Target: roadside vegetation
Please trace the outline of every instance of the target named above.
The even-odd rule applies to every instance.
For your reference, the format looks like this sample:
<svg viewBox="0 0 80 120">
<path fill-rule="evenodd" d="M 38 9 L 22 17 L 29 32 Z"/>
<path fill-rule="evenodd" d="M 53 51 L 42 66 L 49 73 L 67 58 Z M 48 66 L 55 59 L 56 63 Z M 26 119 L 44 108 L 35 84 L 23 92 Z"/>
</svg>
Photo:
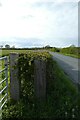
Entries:
<svg viewBox="0 0 80 120">
<path fill-rule="evenodd" d="M 32 120 L 33 119 L 43 118 L 50 119 L 48 118 L 55 119 L 62 119 L 60 120 L 68 119 L 66 120 L 70 119 L 70 120 L 74 119 L 78 120 L 80 115 L 80 110 L 79 112 L 80 106 L 80 94 L 78 90 L 78 87 L 75 87 L 75 86 L 69 78 L 64 73 L 54 60 L 52 59 L 51 54 L 50 56 L 48 52 L 33 52 L 33 53 L 29 51 L 29 55 L 28 53 L 27 55 L 24 53 L 26 55 L 21 54 L 20 55 L 19 63 L 20 63 L 18 67 L 19 67 L 27 60 L 25 59 L 30 60 L 25 64 L 27 65 L 26 68 L 28 68 L 28 75 L 27 77 L 24 71 L 24 75 L 20 76 L 20 73 L 18 77 L 24 81 L 25 81 L 22 87 L 24 96 L 17 102 L 10 100 L 5 106 L 3 110 L 3 120 L 12 119 L 18 119 L 23 120 L 27 118 L 28 120 L 28 118 Z M 38 59 L 42 59 L 46 61 L 46 69 L 47 77 L 46 75 L 47 83 L 47 94 L 46 101 L 44 102 L 36 102 L 34 97 L 33 82 L 33 64 L 34 56 Z M 24 66 L 22 66 L 23 69 L 21 70 L 25 70 Z M 26 86 L 26 87 L 23 86 L 27 85 Z M 9 52 L 11 52 L 10 50 Z M 25 52 L 27 51 L 23 51 Z M 30 81 L 31 79 L 31 83 Z M 9 56 L 9 53 L 8 54 Z"/>
<path fill-rule="evenodd" d="M 57 52 L 61 54 L 62 54 L 73 57 L 78 58 L 80 58 L 80 47 L 70 46 L 71 47 L 61 48 L 54 48 L 56 47 L 49 49 L 53 52 Z"/>
</svg>

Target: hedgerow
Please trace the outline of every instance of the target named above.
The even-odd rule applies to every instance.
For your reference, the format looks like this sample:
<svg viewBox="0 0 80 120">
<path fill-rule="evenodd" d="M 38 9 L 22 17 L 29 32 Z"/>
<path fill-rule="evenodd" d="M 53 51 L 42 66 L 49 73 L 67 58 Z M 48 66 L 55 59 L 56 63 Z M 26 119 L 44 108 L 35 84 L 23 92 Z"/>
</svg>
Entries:
<svg viewBox="0 0 80 120">
<path fill-rule="evenodd" d="M 28 101 L 32 102 L 34 95 L 34 60 L 43 60 L 46 64 L 47 66 L 47 62 L 51 59 L 51 55 L 47 52 L 29 52 L 26 54 L 19 54 L 18 65 L 17 66 L 19 70 L 19 75 L 18 73 L 19 79 L 21 82 L 21 97 L 25 99 L 24 100 L 28 102 Z"/>
</svg>

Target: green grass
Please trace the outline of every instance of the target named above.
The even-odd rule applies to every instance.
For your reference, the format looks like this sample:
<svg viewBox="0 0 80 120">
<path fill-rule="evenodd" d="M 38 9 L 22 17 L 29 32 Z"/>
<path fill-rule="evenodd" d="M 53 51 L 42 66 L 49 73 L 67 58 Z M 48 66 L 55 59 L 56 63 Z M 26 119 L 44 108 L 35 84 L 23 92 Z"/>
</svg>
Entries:
<svg viewBox="0 0 80 120">
<path fill-rule="evenodd" d="M 80 60 L 80 55 L 71 54 L 63 53 L 59 53 L 61 54 L 72 57 L 77 58 L 79 58 Z"/>
<path fill-rule="evenodd" d="M 2 50 L 2 56 L 8 56 L 9 54 L 14 52 L 15 54 L 15 52 L 18 53 L 25 53 L 29 50 Z"/>
<path fill-rule="evenodd" d="M 31 118 L 29 119 L 45 118 L 50 119 L 48 118 L 57 119 L 68 119 L 72 120 L 73 118 L 78 119 L 79 119 L 80 113 L 79 108 L 80 110 L 80 93 L 78 92 L 78 88 L 76 87 L 75 86 L 71 81 L 58 66 L 56 62 L 52 60 L 50 60 L 47 66 L 47 98 L 45 102 L 36 103 L 34 99 L 33 102 L 27 102 L 27 103 L 22 100 L 22 99 L 16 103 L 15 101 L 10 101 L 8 104 L 8 108 L 7 105 L 6 105 L 3 111 L 3 119 L 7 119 L 11 118 L 11 119 L 15 118 L 22 119 Z"/>
<path fill-rule="evenodd" d="M 68 47 L 64 48 L 54 48 L 48 49 L 52 52 L 56 52 L 64 55 L 70 56 L 76 58 L 80 58 L 80 47 Z"/>
</svg>

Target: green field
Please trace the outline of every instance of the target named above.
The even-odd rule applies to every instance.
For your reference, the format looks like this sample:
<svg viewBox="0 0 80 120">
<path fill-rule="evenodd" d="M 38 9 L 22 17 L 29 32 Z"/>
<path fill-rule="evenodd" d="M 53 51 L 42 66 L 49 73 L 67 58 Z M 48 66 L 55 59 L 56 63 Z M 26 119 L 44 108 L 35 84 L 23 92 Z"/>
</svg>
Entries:
<svg viewBox="0 0 80 120">
<path fill-rule="evenodd" d="M 8 56 L 9 54 L 14 52 L 15 53 L 25 53 L 29 50 L 2 50 L 2 56 Z"/>
</svg>

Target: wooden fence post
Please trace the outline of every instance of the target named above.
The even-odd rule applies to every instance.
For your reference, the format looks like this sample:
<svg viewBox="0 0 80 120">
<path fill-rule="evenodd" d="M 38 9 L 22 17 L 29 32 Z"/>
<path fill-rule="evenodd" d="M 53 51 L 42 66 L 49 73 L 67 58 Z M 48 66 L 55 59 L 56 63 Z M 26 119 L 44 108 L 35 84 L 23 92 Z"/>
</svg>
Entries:
<svg viewBox="0 0 80 120">
<path fill-rule="evenodd" d="M 35 94 L 37 99 L 40 100 L 45 100 L 46 98 L 46 62 L 42 60 L 34 60 L 34 65 L 35 63 L 34 70 L 34 78 L 35 90 Z"/>
<path fill-rule="evenodd" d="M 18 101 L 20 97 L 20 82 L 18 78 L 18 68 L 16 66 L 18 62 L 17 59 L 18 61 L 19 54 L 15 53 L 10 53 L 10 89 L 11 99 Z"/>
</svg>

